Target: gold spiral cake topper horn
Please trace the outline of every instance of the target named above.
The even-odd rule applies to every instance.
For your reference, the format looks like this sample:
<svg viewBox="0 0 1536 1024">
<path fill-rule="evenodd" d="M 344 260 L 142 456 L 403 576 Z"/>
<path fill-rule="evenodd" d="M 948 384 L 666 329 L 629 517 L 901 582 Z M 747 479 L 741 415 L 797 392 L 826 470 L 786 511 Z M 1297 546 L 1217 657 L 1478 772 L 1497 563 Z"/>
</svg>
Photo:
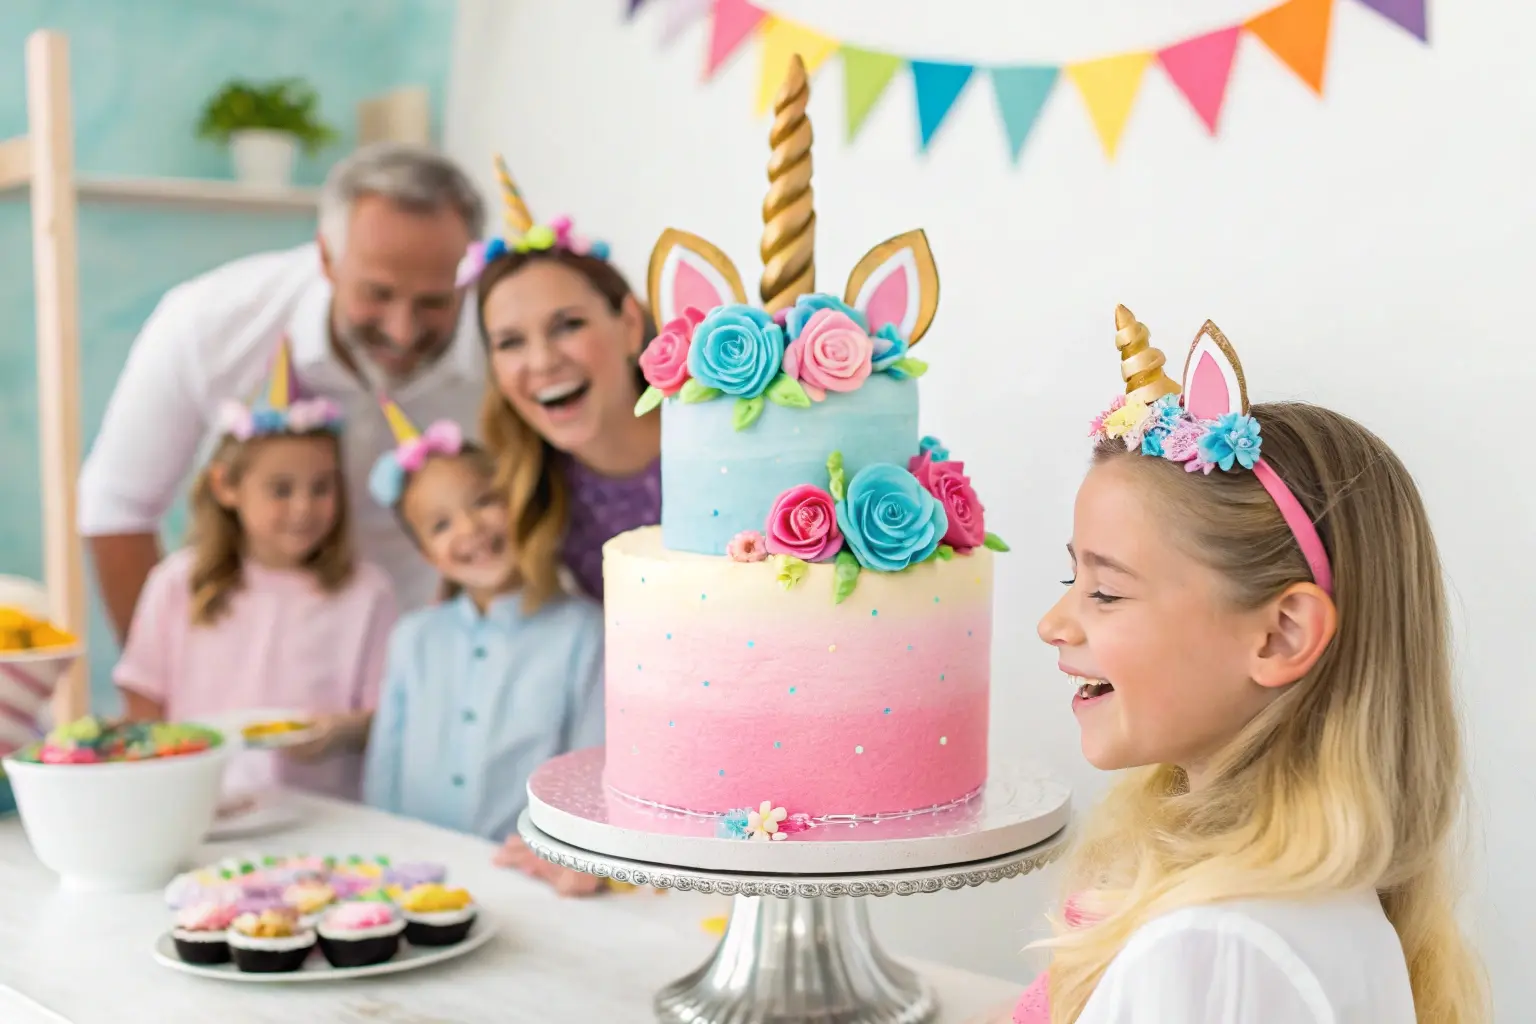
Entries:
<svg viewBox="0 0 1536 1024">
<path fill-rule="evenodd" d="M 770 314 L 793 304 L 797 297 L 814 291 L 814 239 L 816 222 L 811 184 L 813 131 L 806 115 L 809 93 L 808 75 L 800 55 L 791 57 L 786 78 L 774 100 L 774 119 L 770 134 L 771 155 L 768 165 L 769 187 L 762 207 L 763 229 L 760 252 L 764 266 L 759 290 L 764 307 Z"/>
<path fill-rule="evenodd" d="M 498 154 L 495 158 L 495 167 L 504 207 L 504 221 L 509 234 L 514 237 L 520 237 L 527 233 L 534 225 L 531 215 L 512 177 L 502 156 Z"/>
<path fill-rule="evenodd" d="M 1115 341 L 1121 356 L 1121 372 L 1126 384 L 1127 400 L 1149 404 L 1164 396 L 1179 393 L 1181 388 L 1162 370 L 1166 361 L 1163 353 L 1149 344 L 1150 333 L 1146 326 L 1138 321 L 1124 304 L 1117 306 L 1115 312 L 1116 335 Z"/>
</svg>

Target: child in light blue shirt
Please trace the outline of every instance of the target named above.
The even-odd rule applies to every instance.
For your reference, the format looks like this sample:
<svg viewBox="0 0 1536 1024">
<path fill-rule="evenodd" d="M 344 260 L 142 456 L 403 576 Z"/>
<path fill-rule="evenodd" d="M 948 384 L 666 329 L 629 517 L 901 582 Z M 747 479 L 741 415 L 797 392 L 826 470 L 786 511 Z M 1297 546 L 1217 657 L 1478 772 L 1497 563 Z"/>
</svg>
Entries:
<svg viewBox="0 0 1536 1024">
<path fill-rule="evenodd" d="M 456 425 L 440 421 L 418 435 L 395 404 L 386 401 L 386 411 L 396 432 L 397 448 L 380 458 L 369 481 L 374 499 L 395 510 L 426 558 L 456 592 L 449 600 L 402 617 L 391 635 L 383 684 L 368 743 L 363 797 L 372 806 L 499 842 L 516 832 L 516 819 L 527 803 L 526 783 L 533 770 L 554 755 L 604 742 L 601 608 L 580 597 L 557 597 L 531 612 L 523 608 L 508 532 L 506 498 L 494 485 L 494 469 L 484 452 L 464 443 Z"/>
</svg>

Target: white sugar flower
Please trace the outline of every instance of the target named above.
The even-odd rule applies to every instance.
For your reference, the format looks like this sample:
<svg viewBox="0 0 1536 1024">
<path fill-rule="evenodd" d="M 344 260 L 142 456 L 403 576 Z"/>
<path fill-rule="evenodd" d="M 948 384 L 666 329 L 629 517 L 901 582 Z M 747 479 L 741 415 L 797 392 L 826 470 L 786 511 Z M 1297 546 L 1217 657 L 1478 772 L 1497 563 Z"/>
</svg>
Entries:
<svg viewBox="0 0 1536 1024">
<path fill-rule="evenodd" d="M 748 812 L 747 821 L 747 834 L 751 840 L 781 840 L 785 838 L 785 833 L 779 831 L 778 823 L 786 819 L 788 813 L 784 807 L 772 807 L 772 801 L 765 800 L 760 804 L 759 808 Z"/>
</svg>

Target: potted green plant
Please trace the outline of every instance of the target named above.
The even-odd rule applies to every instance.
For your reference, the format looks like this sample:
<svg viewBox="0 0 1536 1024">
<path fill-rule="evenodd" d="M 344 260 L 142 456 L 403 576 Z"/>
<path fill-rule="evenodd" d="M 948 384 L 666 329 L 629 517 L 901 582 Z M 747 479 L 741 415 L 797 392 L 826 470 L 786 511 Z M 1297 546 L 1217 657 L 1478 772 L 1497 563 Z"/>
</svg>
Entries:
<svg viewBox="0 0 1536 1024">
<path fill-rule="evenodd" d="M 301 147 L 310 154 L 336 138 L 336 131 L 318 116 L 318 99 L 313 88 L 300 78 L 289 78 L 263 84 L 237 80 L 230 81 L 205 105 L 198 128 L 198 136 L 228 145 L 238 181 L 260 187 L 286 187 L 291 183 L 295 156 Z"/>
</svg>

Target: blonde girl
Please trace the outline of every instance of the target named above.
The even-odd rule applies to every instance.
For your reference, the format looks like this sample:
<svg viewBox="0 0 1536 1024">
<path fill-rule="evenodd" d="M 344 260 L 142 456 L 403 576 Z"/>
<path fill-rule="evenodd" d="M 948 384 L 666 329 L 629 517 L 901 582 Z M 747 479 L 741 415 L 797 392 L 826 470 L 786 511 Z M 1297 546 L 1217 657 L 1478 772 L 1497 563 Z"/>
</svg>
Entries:
<svg viewBox="0 0 1536 1024">
<path fill-rule="evenodd" d="M 1436 547 L 1419 493 L 1405 467 L 1379 438 L 1340 414 L 1306 404 L 1248 404 L 1243 371 L 1226 337 L 1208 322 L 1190 350 L 1182 388 L 1164 375 L 1144 327 L 1122 306 L 1116 316 L 1127 393 L 1093 423 L 1094 457 L 1075 506 L 1069 589 L 1038 625 L 1072 683 L 1084 754 L 1098 769 L 1129 769 L 1088 819 L 1065 871 L 1070 896 L 1056 925 L 1050 966 L 1014 1012 L 1020 1024 L 1204 1024 L 1481 1024 L 1489 1018 L 1481 971 L 1455 920 L 1454 838 L 1465 795 L 1445 598 Z"/>
<path fill-rule="evenodd" d="M 192 532 L 189 546 L 168 556 L 151 573 L 138 602 L 123 653 L 113 672 L 129 718 L 136 720 L 229 719 L 233 713 L 266 708 L 290 710 L 316 721 L 315 738 L 285 758 L 253 754 L 242 758 L 231 788 L 257 789 L 280 782 L 354 799 L 359 791 L 362 751 L 381 676 L 386 639 L 396 616 L 391 586 L 382 571 L 355 558 L 350 537 L 347 502 L 339 470 L 339 411 L 331 401 L 298 395 L 285 344 L 279 349 L 264 397 L 249 407 L 233 402 L 221 411 L 221 439 L 195 484 L 191 501 Z"/>
</svg>

